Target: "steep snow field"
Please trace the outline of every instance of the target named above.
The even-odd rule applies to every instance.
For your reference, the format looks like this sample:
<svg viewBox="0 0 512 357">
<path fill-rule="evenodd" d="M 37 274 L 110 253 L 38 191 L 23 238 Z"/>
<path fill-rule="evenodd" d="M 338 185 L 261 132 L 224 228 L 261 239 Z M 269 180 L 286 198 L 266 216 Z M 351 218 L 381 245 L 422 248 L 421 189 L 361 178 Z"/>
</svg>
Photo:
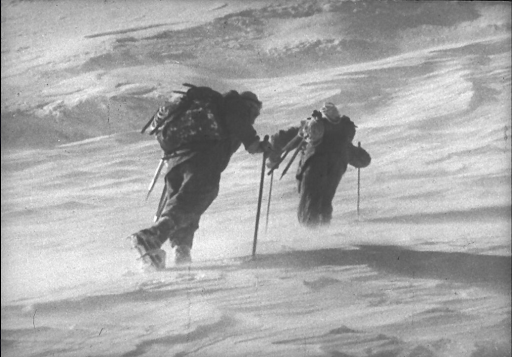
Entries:
<svg viewBox="0 0 512 357">
<path fill-rule="evenodd" d="M 509 2 L 237 1 L 2 1 L 2 157 L 1 166 L 2 356 L 411 356 L 510 356 L 511 228 L 511 89 L 510 6 Z M 357 170 L 350 167 L 341 182 L 334 201 L 334 221 L 328 229 L 308 230 L 298 226 L 295 214 L 298 201 L 293 167 L 283 179 L 274 178 L 268 228 L 265 221 L 270 180 L 266 177 L 256 260 L 250 260 L 262 158 L 237 151 L 222 178 L 219 197 L 206 212 L 196 235 L 191 267 L 173 267 L 170 245 L 167 271 L 143 274 L 125 236 L 151 224 L 164 180 L 160 179 L 149 201 L 143 199 L 161 154 L 157 141 L 138 132 L 159 104 L 184 82 L 211 86 L 218 90 L 253 90 L 265 104 L 255 126 L 261 136 L 300 122 L 326 101 L 332 101 L 359 126 L 355 139 L 372 155 L 372 164 L 361 171 L 361 211 L 357 217 Z"/>
</svg>

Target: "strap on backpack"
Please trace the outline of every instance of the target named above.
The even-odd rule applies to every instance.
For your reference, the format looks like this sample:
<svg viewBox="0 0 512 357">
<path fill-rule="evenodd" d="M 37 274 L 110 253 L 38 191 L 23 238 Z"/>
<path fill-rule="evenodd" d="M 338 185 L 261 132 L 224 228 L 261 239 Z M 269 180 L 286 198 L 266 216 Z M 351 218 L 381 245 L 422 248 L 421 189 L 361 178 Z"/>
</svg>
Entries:
<svg viewBox="0 0 512 357">
<path fill-rule="evenodd" d="M 153 135 L 164 125 L 170 121 L 186 112 L 190 106 L 193 100 L 200 99 L 209 99 L 213 96 L 209 95 L 205 98 L 204 93 L 197 89 L 205 88 L 207 87 L 198 87 L 192 84 L 187 83 L 183 83 L 183 86 L 190 88 L 185 92 L 176 90 L 172 92 L 182 94 L 182 96 L 178 105 L 173 111 L 167 114 L 166 118 L 157 124 L 152 130 L 149 134 Z M 157 115 L 159 111 L 157 111 L 146 124 L 142 129 L 140 133 L 144 133 L 154 120 L 155 115 Z"/>
<path fill-rule="evenodd" d="M 152 135 L 165 123 L 172 117 L 174 117 L 175 113 L 182 107 L 182 101 L 178 106 L 175 111 L 169 113 L 167 119 L 158 124 L 150 133 L 150 135 Z M 151 117 L 141 130 L 141 134 L 143 134 L 150 126 L 154 119 L 155 115 L 157 115 L 159 111 L 159 108 Z M 174 93 L 182 94 L 183 95 L 182 100 L 186 95 L 188 91 L 187 92 L 175 90 Z M 197 86 L 187 83 L 183 83 L 183 87 L 184 86 L 191 88 L 196 88 Z"/>
</svg>

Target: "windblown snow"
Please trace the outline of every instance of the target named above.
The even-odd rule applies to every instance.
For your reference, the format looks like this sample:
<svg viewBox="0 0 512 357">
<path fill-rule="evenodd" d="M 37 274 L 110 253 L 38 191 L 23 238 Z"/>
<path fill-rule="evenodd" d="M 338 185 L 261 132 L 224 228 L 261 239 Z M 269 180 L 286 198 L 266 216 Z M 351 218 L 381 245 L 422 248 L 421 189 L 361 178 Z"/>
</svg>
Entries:
<svg viewBox="0 0 512 357">
<path fill-rule="evenodd" d="M 355 1 L 103 1 L 2 1 L 1 172 L 2 356 L 412 356 L 509 356 L 511 352 L 511 239 L 511 45 L 511 8 L 509 2 Z M 293 166 L 281 181 L 275 174 L 267 226 L 266 219 L 270 177 L 266 175 L 256 260 L 250 260 L 258 197 L 261 157 L 238 151 L 223 174 L 219 196 L 203 216 L 192 253 L 194 262 L 190 267 L 170 267 L 163 272 L 142 273 L 125 237 L 151 224 L 163 183 L 161 177 L 149 201 L 143 201 L 161 154 L 157 141 L 138 132 L 157 108 L 184 81 L 221 90 L 254 90 L 264 105 L 255 127 L 262 136 L 298 123 L 327 101 L 333 102 L 358 125 L 355 139 L 373 156 L 371 166 L 361 170 L 360 217 L 357 213 L 357 169 L 348 169 L 335 196 L 333 224 L 319 231 L 300 228 L 295 217 L 298 198 Z"/>
</svg>

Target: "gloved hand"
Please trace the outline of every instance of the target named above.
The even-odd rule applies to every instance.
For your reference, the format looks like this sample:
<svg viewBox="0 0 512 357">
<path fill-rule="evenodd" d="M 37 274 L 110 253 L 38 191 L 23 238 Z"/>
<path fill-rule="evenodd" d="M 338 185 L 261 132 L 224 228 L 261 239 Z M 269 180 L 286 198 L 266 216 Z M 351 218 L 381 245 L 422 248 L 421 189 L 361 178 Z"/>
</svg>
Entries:
<svg viewBox="0 0 512 357">
<path fill-rule="evenodd" d="M 267 160 L 266 163 L 266 167 L 269 169 L 274 170 L 279 168 L 279 161 L 269 160 Z"/>
<path fill-rule="evenodd" d="M 267 168 L 272 169 L 277 169 L 279 166 L 280 158 L 281 160 L 282 151 L 278 150 L 277 151 L 275 147 L 267 156 L 267 160 L 266 164 Z"/>
<path fill-rule="evenodd" d="M 261 150 L 260 152 L 264 153 L 268 156 L 272 151 L 273 153 L 273 146 L 267 141 L 261 141 L 259 145 L 259 150 Z"/>
<path fill-rule="evenodd" d="M 273 148 L 271 144 L 267 141 L 262 141 L 258 140 L 254 142 L 247 148 L 247 151 L 251 154 L 264 153 L 268 155 L 273 152 Z"/>
<path fill-rule="evenodd" d="M 314 110 L 312 114 L 312 117 L 317 119 L 321 119 L 322 117 L 322 113 L 317 110 Z"/>
</svg>

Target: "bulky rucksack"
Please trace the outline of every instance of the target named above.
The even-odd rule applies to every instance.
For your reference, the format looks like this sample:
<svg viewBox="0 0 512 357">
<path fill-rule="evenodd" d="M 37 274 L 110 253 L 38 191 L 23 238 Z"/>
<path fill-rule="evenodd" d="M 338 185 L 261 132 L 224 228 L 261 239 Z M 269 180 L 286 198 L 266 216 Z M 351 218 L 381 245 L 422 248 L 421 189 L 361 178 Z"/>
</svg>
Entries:
<svg viewBox="0 0 512 357">
<path fill-rule="evenodd" d="M 179 91 L 173 91 L 182 95 L 169 103 L 160 107 L 150 120 L 141 131 L 143 133 L 146 129 L 150 128 L 150 135 L 155 135 L 165 153 L 170 154 L 181 148 L 187 147 L 194 143 L 203 142 L 211 140 L 221 139 L 225 137 L 225 130 L 223 127 L 223 96 L 218 92 L 208 87 L 199 87 L 185 83 L 183 85 L 190 88 L 185 92 Z"/>
</svg>

